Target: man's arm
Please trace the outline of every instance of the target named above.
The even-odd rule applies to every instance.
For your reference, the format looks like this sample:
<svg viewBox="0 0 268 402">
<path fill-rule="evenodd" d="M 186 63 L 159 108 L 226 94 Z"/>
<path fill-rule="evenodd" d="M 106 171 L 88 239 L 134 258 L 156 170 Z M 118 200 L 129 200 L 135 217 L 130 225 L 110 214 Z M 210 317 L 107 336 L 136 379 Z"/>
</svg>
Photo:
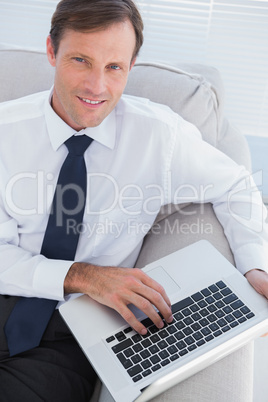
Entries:
<svg viewBox="0 0 268 402">
<path fill-rule="evenodd" d="M 259 191 L 253 180 L 253 176 L 242 166 L 238 165 L 226 155 L 211 145 L 203 141 L 199 131 L 192 125 L 183 121 L 178 127 L 178 134 L 176 138 L 175 149 L 170 171 L 178 173 L 172 176 L 172 194 L 177 198 L 174 203 L 187 202 L 204 203 L 208 202 L 212 204 L 216 216 L 221 224 L 234 256 L 236 268 L 244 275 L 255 267 L 268 272 L 268 226 L 266 222 L 267 211 L 264 205 Z M 182 176 L 185 184 L 180 184 Z"/>
<path fill-rule="evenodd" d="M 99 266 L 83 263 L 74 263 L 71 267 L 65 279 L 64 286 L 65 293 L 84 293 L 100 303 L 108 306 L 116 310 L 125 320 L 131 327 L 141 334 L 145 334 L 147 330 L 136 318 L 128 307 L 129 304 L 133 304 L 145 313 L 154 323 L 158 328 L 162 328 L 164 324 L 160 316 L 153 306 L 157 308 L 168 323 L 173 321 L 170 301 L 163 287 L 139 269 L 135 268 L 107 267 Z"/>
</svg>

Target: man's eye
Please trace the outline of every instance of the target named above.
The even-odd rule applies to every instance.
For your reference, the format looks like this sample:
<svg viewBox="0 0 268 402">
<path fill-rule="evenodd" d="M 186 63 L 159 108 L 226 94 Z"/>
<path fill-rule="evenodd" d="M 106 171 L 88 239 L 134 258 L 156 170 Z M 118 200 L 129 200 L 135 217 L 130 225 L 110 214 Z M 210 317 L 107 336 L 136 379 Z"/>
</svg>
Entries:
<svg viewBox="0 0 268 402">
<path fill-rule="evenodd" d="M 75 57 L 75 60 L 82 63 L 86 61 L 84 59 L 79 57 Z"/>
<path fill-rule="evenodd" d="M 120 69 L 120 67 L 116 65 L 111 65 L 111 67 L 110 65 L 111 69 L 118 70 Z"/>
</svg>

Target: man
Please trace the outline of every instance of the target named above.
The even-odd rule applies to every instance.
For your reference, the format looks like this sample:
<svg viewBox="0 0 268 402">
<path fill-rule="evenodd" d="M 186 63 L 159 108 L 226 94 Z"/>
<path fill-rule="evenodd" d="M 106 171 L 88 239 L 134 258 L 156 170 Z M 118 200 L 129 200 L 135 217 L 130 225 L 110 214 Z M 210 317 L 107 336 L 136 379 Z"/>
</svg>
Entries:
<svg viewBox="0 0 268 402">
<path fill-rule="evenodd" d="M 145 232 L 139 228 L 146 224 L 149 231 L 162 205 L 179 200 L 176 191 L 184 182 L 198 190 L 198 201 L 211 201 L 232 247 L 238 268 L 259 292 L 268 296 L 267 261 L 267 232 L 255 230 L 262 224 L 262 205 L 259 195 L 254 194 L 252 218 L 247 228 L 239 223 L 228 211 L 228 199 L 241 208 L 241 217 L 248 212 L 242 205 L 249 202 L 250 191 L 242 191 L 248 173 L 203 141 L 195 128 L 165 107 L 144 100 L 121 96 L 142 42 L 142 20 L 132 0 L 61 0 L 53 17 L 50 35 L 47 40 L 47 53 L 49 62 L 55 69 L 54 87 L 50 93 L 38 94 L 1 106 L 0 151 L 1 174 L 0 253 L 1 312 L 4 327 L 17 300 L 14 296 L 45 298 L 62 302 L 76 293 L 85 293 L 97 301 L 117 310 L 138 333 L 145 334 L 146 330 L 128 309 L 128 304 L 133 303 L 147 314 L 159 329 L 165 324 L 152 306 L 157 307 L 167 322 L 172 322 L 170 302 L 162 286 L 138 270 L 126 268 L 134 266 Z M 3 401 L 88 401 L 97 377 L 55 309 L 39 346 L 10 356 L 5 335 L 1 332 L 0 365 L 0 384 Z M 71 215 L 65 230 L 80 235 L 74 260 L 47 258 L 40 252 L 48 223 L 54 191 L 62 164 L 68 153 L 64 143 L 74 136 L 90 136 L 94 140 L 84 154 L 88 178 L 86 205 L 82 223 L 73 222 L 71 213 L 65 205 L 59 207 Z M 81 192 L 73 185 L 72 191 L 77 192 L 79 205 Z M 167 187 L 169 173 L 172 179 L 169 195 Z M 185 188 L 180 197 L 191 199 Z"/>
</svg>

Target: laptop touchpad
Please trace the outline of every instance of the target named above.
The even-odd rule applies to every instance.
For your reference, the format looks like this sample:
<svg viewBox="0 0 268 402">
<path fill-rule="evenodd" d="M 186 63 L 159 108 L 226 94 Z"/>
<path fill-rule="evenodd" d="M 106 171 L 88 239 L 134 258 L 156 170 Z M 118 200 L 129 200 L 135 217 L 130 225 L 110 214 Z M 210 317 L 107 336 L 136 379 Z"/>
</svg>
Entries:
<svg viewBox="0 0 268 402">
<path fill-rule="evenodd" d="M 164 287 L 165 290 L 169 297 L 176 293 L 181 289 L 180 287 L 171 277 L 164 269 L 162 266 L 158 266 L 146 272 L 148 275 Z"/>
</svg>

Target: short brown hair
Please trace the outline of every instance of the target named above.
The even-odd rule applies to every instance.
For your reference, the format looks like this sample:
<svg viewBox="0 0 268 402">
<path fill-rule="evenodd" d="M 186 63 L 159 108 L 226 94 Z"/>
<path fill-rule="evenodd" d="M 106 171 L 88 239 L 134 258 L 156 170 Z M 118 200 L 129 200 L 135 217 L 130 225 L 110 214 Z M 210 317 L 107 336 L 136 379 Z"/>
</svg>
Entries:
<svg viewBox="0 0 268 402">
<path fill-rule="evenodd" d="M 126 21 L 128 19 L 132 23 L 136 37 L 136 44 L 133 55 L 133 58 L 137 56 L 140 49 L 143 43 L 143 22 L 140 14 L 135 4 L 132 0 L 61 0 L 58 4 L 55 12 L 52 17 L 50 34 L 55 56 L 57 53 L 60 42 L 65 31 L 69 29 L 80 32 L 88 32 L 102 30 L 115 23 Z"/>
</svg>

